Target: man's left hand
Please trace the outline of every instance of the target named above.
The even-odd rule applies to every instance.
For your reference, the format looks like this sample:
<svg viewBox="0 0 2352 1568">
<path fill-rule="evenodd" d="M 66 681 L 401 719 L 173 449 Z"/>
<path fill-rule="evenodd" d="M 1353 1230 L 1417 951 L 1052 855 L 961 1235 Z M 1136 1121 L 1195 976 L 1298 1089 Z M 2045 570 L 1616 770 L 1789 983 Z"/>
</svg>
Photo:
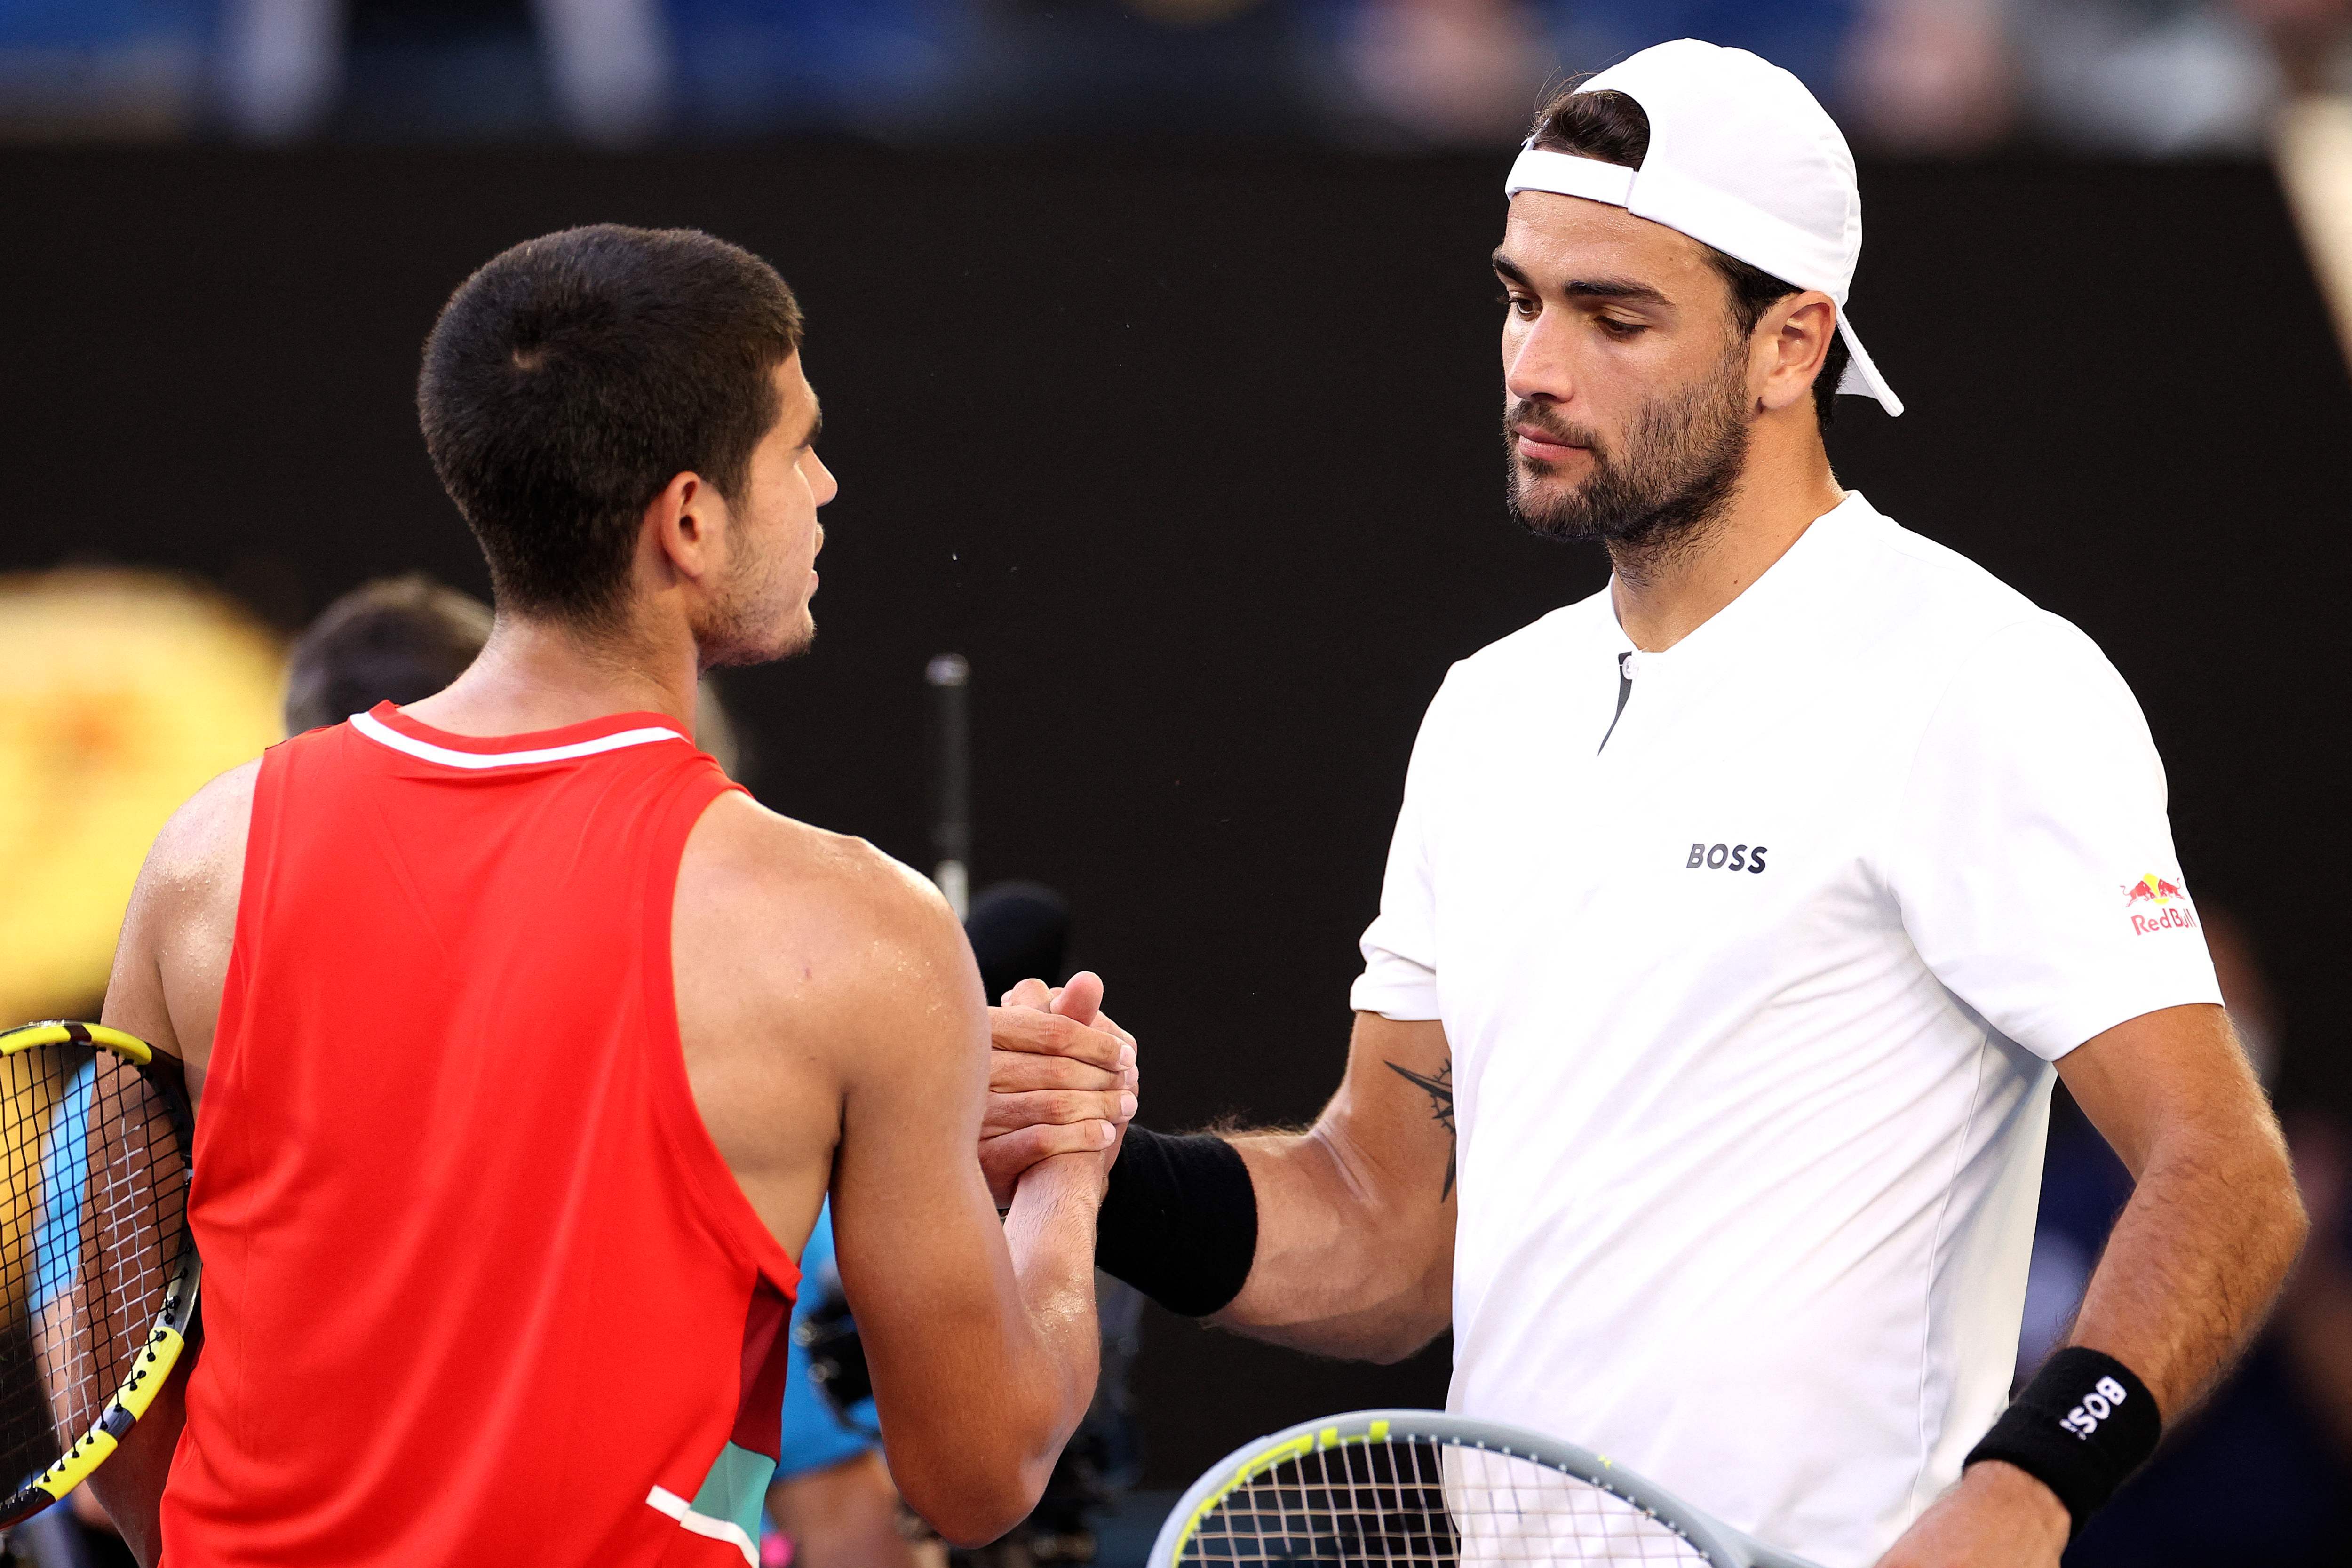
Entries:
<svg viewBox="0 0 2352 1568">
<path fill-rule="evenodd" d="M 2010 1464 L 1988 1459 L 1967 1468 L 1960 1481 L 1935 1501 L 1879 1562 L 1876 1568 L 2056 1568 L 2070 1535 L 2071 1519 L 2066 1509 L 2042 1482 Z"/>
</svg>

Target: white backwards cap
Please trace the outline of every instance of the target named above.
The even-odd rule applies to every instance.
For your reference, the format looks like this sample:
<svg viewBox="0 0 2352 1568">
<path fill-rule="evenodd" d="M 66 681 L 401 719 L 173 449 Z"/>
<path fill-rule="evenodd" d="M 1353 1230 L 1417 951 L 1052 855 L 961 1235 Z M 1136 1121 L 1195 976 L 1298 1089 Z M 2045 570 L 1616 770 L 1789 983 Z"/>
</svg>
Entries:
<svg viewBox="0 0 2352 1568">
<path fill-rule="evenodd" d="M 1620 91 L 1638 102 L 1650 121 L 1649 147 L 1639 170 L 1526 144 L 1508 175 L 1506 198 L 1530 188 L 1608 203 L 1680 232 L 1800 289 L 1821 290 L 1837 302 L 1839 330 L 1852 357 L 1837 391 L 1874 396 L 1890 416 L 1904 409 L 1863 345 L 1844 310 L 1863 238 L 1854 160 L 1837 125 L 1797 77 L 1748 51 L 1684 38 L 1644 49 L 1585 82 L 1578 91 Z"/>
</svg>

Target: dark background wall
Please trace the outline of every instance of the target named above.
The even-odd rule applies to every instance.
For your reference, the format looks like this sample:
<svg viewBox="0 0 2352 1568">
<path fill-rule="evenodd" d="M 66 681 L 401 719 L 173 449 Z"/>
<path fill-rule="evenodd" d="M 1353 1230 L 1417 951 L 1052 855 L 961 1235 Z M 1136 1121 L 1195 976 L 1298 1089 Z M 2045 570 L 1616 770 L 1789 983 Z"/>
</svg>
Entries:
<svg viewBox="0 0 2352 1568">
<path fill-rule="evenodd" d="M 0 569 L 90 559 L 184 569 L 225 584 L 289 626 L 368 575 L 419 567 L 481 590 L 478 559 L 425 465 L 409 402 L 417 349 L 439 303 L 473 266 L 511 241 L 582 220 L 697 225 L 767 254 L 803 292 L 836 472 L 814 657 L 730 679 L 768 803 L 925 861 L 921 666 L 950 647 L 974 662 L 979 878 L 1034 877 L 1066 889 L 1078 911 L 1077 952 L 1144 1043 L 1148 1121 L 1310 1118 L 1340 1070 L 1350 980 L 1415 722 L 1449 661 L 1605 580 L 1600 558 L 1518 537 L 1502 515 L 1494 289 L 1484 259 L 1500 231 L 1499 159 L 1414 162 L 1198 149 L 969 155 L 814 147 L 659 153 L 121 151 L 0 153 L 9 235 L 0 245 Z M 2341 620 L 2352 391 L 2273 184 L 2261 168 L 2002 164 L 1866 170 L 1871 236 L 1854 315 L 1911 412 L 1898 423 L 1846 398 L 1832 450 L 1844 482 L 2085 626 L 2137 689 L 2171 769 L 2176 824 L 2194 891 L 2242 913 L 2284 993 L 2292 1093 L 2345 1098 L 2340 1010 L 2346 681 Z M 1171 1485 L 1252 1432 L 1331 1408 L 1443 1398 L 1443 1349 L 1397 1370 L 1321 1363 L 1154 1317 L 1138 1378 L 1157 1481 Z"/>
</svg>

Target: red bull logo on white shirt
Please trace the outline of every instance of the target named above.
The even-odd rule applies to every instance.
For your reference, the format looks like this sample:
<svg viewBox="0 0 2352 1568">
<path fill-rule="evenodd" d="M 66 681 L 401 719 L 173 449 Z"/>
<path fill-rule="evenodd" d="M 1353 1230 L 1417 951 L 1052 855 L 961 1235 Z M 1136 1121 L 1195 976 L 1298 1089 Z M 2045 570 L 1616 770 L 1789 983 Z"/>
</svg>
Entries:
<svg viewBox="0 0 2352 1568">
<path fill-rule="evenodd" d="M 2199 924 L 2183 887 L 2151 872 L 2123 889 L 2134 931 L 2142 935 L 2166 929 L 2194 929 Z"/>
</svg>

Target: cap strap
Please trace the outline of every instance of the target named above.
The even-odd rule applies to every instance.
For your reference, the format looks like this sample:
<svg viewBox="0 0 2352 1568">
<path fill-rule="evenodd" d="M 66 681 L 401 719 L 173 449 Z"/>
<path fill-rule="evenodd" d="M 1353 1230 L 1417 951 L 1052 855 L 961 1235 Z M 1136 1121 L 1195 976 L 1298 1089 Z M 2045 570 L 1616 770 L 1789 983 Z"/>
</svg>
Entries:
<svg viewBox="0 0 2352 1568">
<path fill-rule="evenodd" d="M 1507 199 L 1523 190 L 1539 190 L 1629 207 L 1635 170 L 1622 165 L 1530 146 L 1520 151 L 1507 181 Z"/>
<path fill-rule="evenodd" d="M 1901 416 L 1906 405 L 1888 384 L 1862 342 L 1844 310 L 1841 307 L 1838 319 L 1838 329 L 1849 350 L 1850 359 L 1837 393 L 1873 396 L 1891 416 Z"/>
</svg>

